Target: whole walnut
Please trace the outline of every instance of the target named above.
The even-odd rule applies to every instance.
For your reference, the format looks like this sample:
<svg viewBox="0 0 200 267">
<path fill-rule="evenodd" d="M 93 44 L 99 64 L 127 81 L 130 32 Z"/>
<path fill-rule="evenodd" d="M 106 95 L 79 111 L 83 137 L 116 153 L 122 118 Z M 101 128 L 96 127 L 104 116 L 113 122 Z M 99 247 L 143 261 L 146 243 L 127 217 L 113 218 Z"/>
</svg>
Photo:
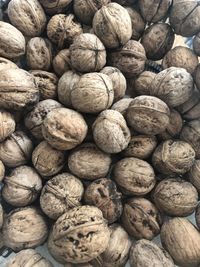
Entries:
<svg viewBox="0 0 200 267">
<path fill-rule="evenodd" d="M 150 95 L 151 93 L 151 85 L 153 81 L 153 80 L 156 76 L 156 74 L 152 72 L 148 71 L 144 71 L 136 78 L 134 84 L 134 88 L 137 93 L 137 94 L 142 95 Z"/>
<path fill-rule="evenodd" d="M 133 100 L 130 104 L 127 111 L 127 121 L 130 126 L 136 131 L 140 133 L 145 134 L 155 135 L 161 133 L 167 128 L 169 121 L 170 111 L 167 105 L 163 101 L 156 97 L 142 95 L 135 98 Z"/>
<path fill-rule="evenodd" d="M 9 260 L 7 265 L 5 266 L 8 267 L 21 267 L 25 266 L 38 267 L 53 267 L 53 265 L 50 261 L 45 258 L 40 254 L 34 250 L 32 249 L 25 249 L 27 250 L 23 250 L 18 253 L 12 258 Z"/>
<path fill-rule="evenodd" d="M 47 71 L 51 68 L 52 60 L 52 46 L 49 40 L 45 38 L 37 37 L 33 37 L 35 38 L 30 39 L 27 45 L 26 59 L 29 69 L 34 70 L 42 70 Z"/>
<path fill-rule="evenodd" d="M 0 230 L 2 228 L 4 219 L 4 213 L 2 205 L 0 203 Z"/>
<path fill-rule="evenodd" d="M 32 207 L 26 207 L 24 208 L 20 208 L 12 210 L 4 219 L 3 230 L 2 228 L 3 234 L 3 238 L 5 246 L 15 251 L 19 251 L 23 249 L 29 248 L 33 248 L 40 245 L 44 243 L 48 235 L 48 231 L 47 224 L 43 216 L 40 211 L 36 208 Z"/>
<path fill-rule="evenodd" d="M 5 173 L 5 167 L 2 161 L 0 159 L 0 182 L 4 179 Z"/>
<path fill-rule="evenodd" d="M 46 141 L 53 147 L 59 150 L 69 150 L 73 148 L 82 143 L 86 136 L 87 135 L 88 127 L 82 115 L 74 110 L 65 108 L 58 108 L 49 112 L 43 122 L 42 129 L 43 136 Z"/>
<path fill-rule="evenodd" d="M 53 67 L 55 72 L 58 76 L 62 76 L 65 72 L 71 69 L 70 54 L 70 53 L 69 49 L 62 49 L 64 50 L 60 50 L 56 56 L 54 57 L 53 62 Z"/>
<path fill-rule="evenodd" d="M 105 178 L 101 178 L 89 184 L 84 193 L 84 200 L 87 205 L 95 206 L 99 208 L 102 212 L 104 217 L 108 222 L 110 225 L 119 219 L 122 213 L 123 208 L 121 199 L 122 195 L 117 189 L 116 183 L 111 180 Z"/>
<path fill-rule="evenodd" d="M 65 47 L 73 42 L 73 39 L 78 35 L 82 33 L 82 29 L 81 24 L 76 21 L 74 15 L 72 14 L 67 15 L 63 14 L 57 14 L 59 15 L 54 15 L 50 20 L 47 25 L 47 34 L 49 39 L 56 45 L 61 49 L 61 48 Z"/>
<path fill-rule="evenodd" d="M 183 174 L 190 170 L 190 169 L 194 163 L 195 157 L 195 152 L 194 150 L 189 143 L 183 141 L 177 140 L 176 141 L 170 140 L 166 140 L 157 147 L 153 154 L 152 159 L 153 166 L 161 173 L 166 174 L 172 174 L 176 173 L 179 174 Z"/>
<path fill-rule="evenodd" d="M 70 47 L 70 63 L 73 68 L 80 72 L 85 72 L 83 73 L 99 71 L 105 66 L 106 62 L 106 51 L 104 45 L 96 35 L 89 33 L 84 33 L 77 36 L 76 37 Z"/>
<path fill-rule="evenodd" d="M 148 240 L 142 239 L 140 241 L 134 242 L 131 248 L 130 253 L 130 259 L 129 257 L 130 265 L 132 267 L 153 267 L 157 266 L 168 267 L 175 267 L 174 263 L 171 257 L 168 253 L 168 252 L 158 246 L 153 242 Z"/>
<path fill-rule="evenodd" d="M 46 13 L 48 14 L 63 13 L 67 7 L 69 7 L 72 1 L 73 0 L 40 0 L 40 2 L 44 8 Z"/>
<path fill-rule="evenodd" d="M 16 122 L 15 124 L 14 116 L 10 113 L 4 110 L 0 110 L 0 142 L 2 142 L 14 132 L 15 130 Z"/>
<path fill-rule="evenodd" d="M 67 212 L 71 209 L 73 208 L 81 205 L 80 201 L 81 201 L 84 192 L 84 188 L 80 180 L 78 179 L 74 176 L 68 173 L 61 173 L 63 174 L 59 174 L 51 179 L 47 181 L 42 190 L 42 192 L 40 198 L 40 204 L 41 208 L 46 215 L 50 218 L 55 220 L 63 214 Z"/>
<path fill-rule="evenodd" d="M 198 228 L 200 228 L 200 205 L 199 203 L 196 209 L 195 216 L 196 223 Z"/>
<path fill-rule="evenodd" d="M 3 57 L 10 59 L 15 59 L 20 57 L 25 54 L 26 46 L 25 39 L 22 33 L 16 28 L 10 24 L 2 21 L 0 21 L 0 56 Z"/>
<path fill-rule="evenodd" d="M 171 107 L 175 107 L 180 105 L 187 101 L 190 97 L 192 95 L 194 86 L 193 79 L 190 73 L 189 74 L 186 70 L 182 68 L 171 67 L 164 70 L 157 74 L 152 82 L 151 87 L 151 95 L 152 95 L 156 96 L 164 101 Z"/>
<path fill-rule="evenodd" d="M 170 216 L 179 216 L 184 217 L 188 216 L 193 213 L 198 203 L 198 193 L 194 186 L 190 183 L 182 179 L 177 179 L 179 178 L 174 179 L 173 178 L 169 179 L 165 179 L 158 184 L 155 189 L 153 193 L 153 198 L 154 202 L 158 209 L 167 214 Z"/>
<path fill-rule="evenodd" d="M 21 131 L 16 131 L 7 138 L 4 142 L 0 143 L 0 160 L 8 167 L 15 167 L 26 164 L 31 159 L 31 155 L 33 150 L 33 144 L 31 140 L 26 134 L 25 132 Z"/>
<path fill-rule="evenodd" d="M 68 262 L 75 263 L 85 263 L 95 258 L 105 251 L 108 245 L 110 236 L 110 232 L 102 213 L 98 208 L 91 206 L 83 206 L 74 208 L 69 211 L 61 216 L 55 223 L 51 232 L 49 236 L 48 243 L 48 249 L 55 259 L 63 264 Z"/>
<path fill-rule="evenodd" d="M 193 39 L 193 49 L 194 53 L 198 56 L 200 56 L 200 34 L 198 33 Z"/>
<path fill-rule="evenodd" d="M 105 110 L 99 114 L 92 126 L 93 133 L 93 137 L 95 142 L 100 149 L 107 153 L 118 153 L 125 149 L 128 145 L 130 141 L 131 135 L 130 136 L 130 131 L 123 116 L 118 111 L 112 110 Z"/>
<path fill-rule="evenodd" d="M 200 91 L 200 64 L 198 64 L 193 75 L 194 79 L 196 85 L 198 90 Z"/>
<path fill-rule="evenodd" d="M 94 73 L 89 73 L 82 75 L 77 83 L 75 83 L 70 93 L 72 106 L 77 110 L 84 113 L 98 113 L 109 108 L 112 104 L 113 103 L 114 95 L 113 84 L 111 79 L 107 74 L 92 72 Z"/>
<path fill-rule="evenodd" d="M 14 110 L 20 110 L 26 107 L 28 107 L 32 106 L 36 103 L 38 102 L 39 96 L 39 91 L 38 89 L 33 75 L 21 69 L 4 69 L 0 71 L 1 80 L 0 81 L 0 107 L 2 108 Z"/>
<path fill-rule="evenodd" d="M 192 266 L 198 266 L 200 261 L 200 234 L 196 228 L 191 222 L 184 218 L 179 218 L 177 217 L 165 222 L 162 227 L 161 232 L 161 241 L 163 246 L 170 254 L 174 260 L 177 265 L 185 267 Z"/>
<path fill-rule="evenodd" d="M 74 0 L 73 7 L 74 12 L 77 18 L 84 24 L 91 25 L 95 14 L 101 7 L 106 5 L 111 2 L 109 1 L 111 0 L 94 0 L 92 1 L 88 0 L 84 1 L 80 0 Z"/>
<path fill-rule="evenodd" d="M 42 141 L 38 146 L 36 146 L 32 154 L 32 161 L 35 168 L 41 176 L 46 177 L 48 177 L 56 174 L 64 167 L 65 161 L 65 153 L 62 151 L 57 150 L 49 145 L 46 141 Z"/>
<path fill-rule="evenodd" d="M 141 37 L 145 29 L 145 25 L 146 26 L 144 21 L 142 17 L 139 12 L 134 9 L 131 7 L 126 7 L 126 9 L 128 12 L 131 19 L 132 25 L 132 35 L 131 39 L 136 40 L 138 41 Z"/>
<path fill-rule="evenodd" d="M 187 47 L 181 46 L 176 46 L 167 53 L 164 57 L 162 61 L 162 65 L 164 69 L 172 67 L 185 68 L 188 72 L 192 74 L 195 70 L 198 64 L 198 57 L 194 54 L 193 50 Z"/>
<path fill-rule="evenodd" d="M 124 98 L 120 100 L 119 100 L 112 105 L 111 108 L 111 109 L 119 112 L 124 116 L 126 116 L 127 110 L 129 106 L 133 99 L 134 98 Z"/>
<path fill-rule="evenodd" d="M 78 147 L 74 150 L 72 150 L 68 158 L 68 166 L 71 172 L 80 178 L 88 180 L 94 180 L 99 178 L 106 177 L 106 176 L 109 171 L 111 164 L 112 160 L 110 155 L 102 151 L 93 143 L 84 143 Z"/>
<path fill-rule="evenodd" d="M 15 63 L 10 60 L 6 59 L 7 58 L 0 57 L 0 71 L 4 69 L 12 69 L 10 68 L 15 69 L 19 68 L 18 67 Z"/>
<path fill-rule="evenodd" d="M 29 112 L 26 115 L 24 121 L 26 127 L 36 139 L 41 140 L 43 139 L 42 130 L 42 125 L 44 120 L 49 112 L 54 109 L 62 107 L 62 105 L 58 102 L 52 99 L 48 99 L 41 101 L 35 105 L 33 109 Z"/>
<path fill-rule="evenodd" d="M 115 181 L 118 185 L 120 189 L 125 195 L 132 196 L 141 196 L 146 194 L 150 192 L 154 187 L 156 182 L 155 178 L 155 174 L 153 169 L 151 165 L 147 162 L 143 160 L 132 157 L 128 157 L 130 158 L 125 158 L 117 162 L 115 166 L 114 165 L 113 177 Z"/>
<path fill-rule="evenodd" d="M 38 0 L 11 0 L 8 5 L 8 15 L 9 19 L 13 25 L 17 28 L 26 36 L 32 37 L 39 36 L 43 31 L 46 25 L 46 16 L 43 9 Z"/>
<path fill-rule="evenodd" d="M 103 7 L 95 13 L 93 21 L 93 26 L 94 32 L 100 39 L 106 47 L 107 48 L 119 48 L 119 47 L 124 45 L 131 39 L 132 33 L 132 24 L 131 19 L 127 10 L 118 4 L 116 3 L 110 3 L 105 6 L 101 6 Z"/>
<path fill-rule="evenodd" d="M 145 67 L 146 57 L 145 49 L 144 48 L 140 42 L 132 40 L 129 40 L 123 47 L 111 52 L 109 52 L 108 57 L 108 61 L 110 65 L 119 69 L 127 78 L 131 78 L 143 72 Z"/>
<path fill-rule="evenodd" d="M 198 1 L 199 0 L 175 0 L 177 1 L 173 1 L 169 16 L 169 20 L 171 25 L 174 29 L 176 34 L 181 35 L 185 37 L 191 37 L 196 34 L 200 31 L 200 7 Z"/>
<path fill-rule="evenodd" d="M 21 166 L 12 170 L 10 174 L 4 178 L 4 186 L 2 190 L 2 195 L 6 202 L 16 207 L 21 207 L 26 206 L 30 204 L 36 200 L 42 188 L 42 181 L 40 177 L 37 173 L 32 167 L 26 166 Z"/>
<path fill-rule="evenodd" d="M 200 192 L 200 160 L 195 160 L 195 161 L 188 173 L 187 172 L 186 177 L 189 181 L 191 183 L 194 185 L 198 192 Z"/>
</svg>

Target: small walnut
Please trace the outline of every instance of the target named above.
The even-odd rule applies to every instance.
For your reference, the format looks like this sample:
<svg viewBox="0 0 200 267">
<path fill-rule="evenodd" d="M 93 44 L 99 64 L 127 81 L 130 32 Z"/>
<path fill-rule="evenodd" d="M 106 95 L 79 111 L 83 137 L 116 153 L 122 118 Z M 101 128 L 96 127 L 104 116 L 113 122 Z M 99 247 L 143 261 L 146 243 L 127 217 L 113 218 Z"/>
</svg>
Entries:
<svg viewBox="0 0 200 267">
<path fill-rule="evenodd" d="M 85 143 L 73 150 L 71 152 L 68 159 L 68 165 L 71 172 L 80 178 L 88 180 L 94 180 L 99 178 L 106 177 L 111 165 L 111 159 L 110 155 L 105 153 L 99 149 L 98 148 L 95 144 L 91 143 Z"/>
<path fill-rule="evenodd" d="M 103 217 L 102 213 L 98 208 L 91 206 L 82 206 L 80 207 L 74 208 L 69 211 L 60 217 L 59 218 L 54 225 L 52 231 L 49 236 L 48 243 L 48 247 L 50 252 L 56 260 L 64 264 L 68 262 L 75 263 L 84 263 L 89 261 L 95 258 L 105 251 L 107 247 L 109 242 L 110 234 L 109 229 Z"/>
<path fill-rule="evenodd" d="M 153 154 L 152 161 L 154 167 L 160 172 L 164 174 L 172 174 L 176 173 L 179 174 L 183 174 L 190 170 L 194 162 L 195 158 L 195 152 L 193 148 L 192 148 L 190 144 L 183 141 L 177 140 L 178 141 L 168 140 L 162 143 L 158 146 Z"/>
<path fill-rule="evenodd" d="M 198 64 L 195 71 L 193 75 L 194 79 L 196 85 L 198 90 L 200 91 L 200 64 Z"/>
<path fill-rule="evenodd" d="M 150 95 L 151 93 L 151 85 L 153 81 L 153 80 L 156 76 L 156 74 L 152 72 L 148 71 L 144 71 L 135 79 L 134 86 L 134 90 L 138 93 L 136 94 L 143 95 Z"/>
<path fill-rule="evenodd" d="M 48 235 L 48 228 L 46 222 L 44 218 L 41 214 L 39 210 L 33 207 L 27 207 L 15 209 L 8 214 L 5 218 L 3 228 L 3 238 L 5 246 L 12 249 L 12 250 L 17 251 L 28 248 L 32 248 L 43 244 L 46 239 Z"/>
<path fill-rule="evenodd" d="M 71 69 L 70 54 L 70 53 L 69 49 L 62 49 L 64 50 L 60 50 L 56 56 L 54 57 L 53 62 L 53 66 L 54 70 L 57 75 L 61 76 L 67 71 Z"/>
<path fill-rule="evenodd" d="M 49 40 L 45 38 L 37 37 L 30 39 L 27 45 L 27 47 L 26 58 L 28 67 L 32 70 L 42 70 L 47 71 L 51 68 L 52 60 L 52 46 Z"/>
<path fill-rule="evenodd" d="M 196 223 L 198 228 L 200 229 L 200 205 L 199 203 L 196 209 L 195 216 Z"/>
<path fill-rule="evenodd" d="M 0 203 L 0 230 L 2 228 L 4 219 L 4 213 L 2 205 Z"/>
<path fill-rule="evenodd" d="M 65 9 L 69 7 L 72 1 L 73 0 L 40 0 L 40 2 L 44 8 L 46 13 L 48 14 L 63 13 L 64 13 Z"/>
<path fill-rule="evenodd" d="M 198 33 L 193 39 L 193 50 L 197 56 L 200 56 L 200 33 Z"/>
<path fill-rule="evenodd" d="M 34 150 L 32 154 L 32 161 L 35 168 L 41 176 L 46 177 L 48 177 L 56 174 L 64 167 L 65 161 L 65 155 L 63 151 L 60 151 L 53 148 L 45 141 L 42 141 Z"/>
<path fill-rule="evenodd" d="M 186 175 L 186 178 L 194 185 L 198 192 L 200 192 L 200 160 L 195 160 L 195 161 L 190 170 Z"/>
<path fill-rule="evenodd" d="M 124 98 L 120 100 L 113 104 L 111 107 L 112 110 L 115 110 L 119 112 L 124 116 L 126 116 L 127 110 L 129 106 L 133 99 L 134 98 Z"/>
<path fill-rule="evenodd" d="M 127 10 L 118 4 L 116 3 L 110 3 L 105 6 L 104 6 L 99 10 L 95 13 L 93 21 L 93 28 L 96 35 L 97 35 L 107 48 L 117 48 L 124 45 L 131 39 L 132 33 L 132 24 L 131 19 Z"/>
<path fill-rule="evenodd" d="M 0 143 L 0 160 L 8 167 L 15 167 L 26 164 L 29 160 L 30 160 L 33 149 L 33 144 L 31 140 L 24 132 L 20 131 L 16 131 L 7 138 L 4 142 Z"/>
<path fill-rule="evenodd" d="M 74 176 L 68 173 L 63 173 L 54 177 L 47 182 L 43 188 L 40 198 L 40 205 L 44 213 L 50 218 L 55 220 L 63 214 L 73 208 L 81 205 L 80 201 L 81 201 L 84 192 L 84 188 L 80 180 L 78 179 Z"/>
<path fill-rule="evenodd" d="M 151 240 L 160 233 L 160 229 L 162 222 L 161 216 L 159 212 L 152 202 L 144 198 L 132 198 L 127 201 L 127 202 L 124 207 L 123 213 L 122 216 L 122 223 L 126 231 L 132 236 L 136 239 L 139 239 L 144 238 L 150 240 Z"/>
<path fill-rule="evenodd" d="M 132 196 L 136 195 L 137 196 L 141 196 L 146 194 L 150 192 L 154 187 L 156 182 L 155 178 L 155 174 L 153 169 L 149 163 L 143 160 L 142 160 L 132 157 L 128 158 L 125 158 L 117 162 L 114 168 L 113 177 L 116 182 L 121 190 L 125 195 Z"/>
<path fill-rule="evenodd" d="M 127 147 L 131 137 L 129 128 L 128 128 L 125 120 L 123 116 L 118 111 L 112 110 L 105 110 L 99 114 L 94 123 L 92 126 L 93 133 L 93 137 L 95 142 L 100 149 L 107 153 L 118 153 L 125 149 Z"/>
<path fill-rule="evenodd" d="M 1 57 L 0 58 L 0 71 L 4 69 L 12 69 L 10 68 L 15 69 L 19 68 L 18 67 L 16 64 L 9 60 L 5 58 Z"/>
<path fill-rule="evenodd" d="M 2 142 L 14 132 L 15 130 L 16 122 L 15 124 L 14 116 L 10 113 L 6 111 L 2 110 L 0 110 L 0 142 Z"/>
<path fill-rule="evenodd" d="M 144 21 L 140 14 L 140 13 L 131 7 L 126 7 L 126 9 L 128 12 L 131 19 L 132 25 L 132 38 L 130 39 L 137 40 L 137 41 L 141 38 L 146 26 Z"/>
<path fill-rule="evenodd" d="M 6 201 L 7 202 L 13 206 L 17 207 L 21 207 L 26 206 L 30 204 L 36 200 L 42 188 L 42 182 L 40 177 L 34 169 L 28 166 L 20 166 L 11 171 L 10 175 L 5 177 L 4 180 L 4 186 L 2 191 L 2 195 L 3 197 Z"/>
<path fill-rule="evenodd" d="M 2 161 L 0 159 L 0 182 L 4 179 L 5 173 L 5 167 Z"/>
<path fill-rule="evenodd" d="M 109 108 L 112 105 L 114 97 L 113 84 L 111 78 L 105 74 L 101 73 L 99 73 L 93 72 L 95 73 L 90 73 L 82 75 L 77 83 L 75 83 L 72 89 L 70 94 L 72 106 L 77 110 L 84 113 L 98 113 Z"/>
<path fill-rule="evenodd" d="M 46 25 L 46 16 L 43 9 L 38 0 L 12 0 L 9 2 L 8 9 L 8 13 L 9 19 L 13 25 L 19 29 L 25 36 L 33 37 L 38 36 L 42 33 Z"/>
</svg>

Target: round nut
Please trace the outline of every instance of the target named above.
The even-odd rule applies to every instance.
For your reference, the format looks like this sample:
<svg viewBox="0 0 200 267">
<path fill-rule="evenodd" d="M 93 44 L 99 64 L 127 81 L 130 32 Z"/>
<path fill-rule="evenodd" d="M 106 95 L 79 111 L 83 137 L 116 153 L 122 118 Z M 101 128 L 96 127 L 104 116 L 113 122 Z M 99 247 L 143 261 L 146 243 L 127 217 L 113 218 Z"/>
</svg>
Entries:
<svg viewBox="0 0 200 267">
<path fill-rule="evenodd" d="M 150 95 L 151 93 L 150 88 L 151 90 L 151 84 L 156 75 L 155 73 L 148 71 L 143 71 L 135 80 L 134 85 L 134 89 L 137 93 L 139 95 Z"/>
<path fill-rule="evenodd" d="M 10 113 L 6 111 L 2 110 L 0 110 L 0 142 L 2 142 L 14 132 L 15 130 L 16 122 L 15 124 L 14 116 Z"/>
<path fill-rule="evenodd" d="M 58 76 L 62 76 L 65 72 L 71 69 L 70 54 L 70 53 L 69 49 L 62 49 L 64 50 L 60 50 L 56 56 L 54 57 L 53 62 L 53 67 L 55 72 Z"/>
<path fill-rule="evenodd" d="M 126 9 L 128 12 L 131 19 L 132 25 L 132 38 L 130 39 L 136 40 L 138 41 L 141 37 L 144 31 L 145 27 L 146 26 L 144 21 L 142 17 L 139 12 L 134 9 L 135 8 L 130 7 L 126 7 Z"/>
</svg>

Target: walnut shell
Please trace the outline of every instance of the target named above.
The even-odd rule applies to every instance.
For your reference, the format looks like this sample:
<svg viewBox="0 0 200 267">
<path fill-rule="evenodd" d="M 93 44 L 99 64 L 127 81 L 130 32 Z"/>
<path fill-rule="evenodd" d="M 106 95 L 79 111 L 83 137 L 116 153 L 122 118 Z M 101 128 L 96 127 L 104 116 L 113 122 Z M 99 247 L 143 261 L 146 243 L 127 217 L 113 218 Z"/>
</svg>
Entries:
<svg viewBox="0 0 200 267">
<path fill-rule="evenodd" d="M 4 213 L 2 205 L 0 203 L 0 230 L 2 228 L 4 219 Z"/>
<path fill-rule="evenodd" d="M 136 94 L 143 95 L 150 95 L 151 93 L 151 84 L 156 76 L 156 74 L 152 72 L 148 71 L 144 71 L 135 79 L 134 86 L 134 90 L 138 93 Z"/>
<path fill-rule="evenodd" d="M 85 263 L 91 260 L 99 255 L 104 252 L 107 247 L 109 242 L 110 234 L 109 229 L 102 215 L 102 212 L 98 208 L 91 206 L 82 206 L 80 207 L 74 208 L 69 211 L 60 217 L 59 218 L 54 225 L 52 231 L 49 236 L 48 243 L 48 247 L 50 252 L 54 257 L 58 261 L 62 263 L 68 263 L 66 262 L 77 263 Z"/>
<path fill-rule="evenodd" d="M 188 173 L 186 175 L 187 179 L 194 185 L 198 192 L 200 192 L 200 160 L 195 160 L 195 161 Z"/>
<path fill-rule="evenodd" d="M 33 37 L 38 36 L 42 33 L 46 25 L 46 16 L 43 9 L 38 0 L 11 0 L 8 5 L 8 15 L 9 19 L 13 25 L 19 29 L 25 36 Z"/>
<path fill-rule="evenodd" d="M 115 110 L 119 112 L 125 117 L 127 112 L 127 110 L 131 102 L 132 102 L 133 98 L 124 98 L 120 100 L 113 104 L 111 107 L 112 110 Z"/>
<path fill-rule="evenodd" d="M 0 71 L 4 69 L 12 69 L 10 68 L 15 69 L 19 68 L 18 67 L 16 64 L 9 60 L 5 58 L 1 57 L 0 58 Z"/>
<path fill-rule="evenodd" d="M 131 19 L 132 25 L 132 35 L 131 39 L 136 40 L 138 41 L 141 37 L 145 29 L 145 25 L 146 26 L 144 21 L 142 17 L 138 11 L 137 11 L 131 7 L 126 7 L 126 9 L 128 12 Z"/>
<path fill-rule="evenodd" d="M 71 69 L 70 54 L 70 53 L 69 49 L 62 49 L 64 50 L 60 50 L 56 56 L 54 57 L 53 62 L 53 66 L 54 70 L 57 75 L 61 76 L 67 71 Z"/>
<path fill-rule="evenodd" d="M 14 116 L 10 113 L 6 111 L 2 110 L 0 110 L 0 138 L 0 142 L 2 142 L 14 132 L 15 130 L 16 122 L 15 124 Z"/>
<path fill-rule="evenodd" d="M 0 182 L 4 179 L 5 173 L 5 167 L 2 161 L 0 159 Z"/>
<path fill-rule="evenodd" d="M 48 14 L 63 13 L 67 7 L 69 7 L 72 1 L 73 0 L 49 0 L 51 1 L 47 0 L 40 0 L 40 2 L 44 8 L 46 13 Z"/>
<path fill-rule="evenodd" d="M 198 33 L 193 39 L 193 49 L 194 53 L 198 56 L 200 56 L 200 34 Z"/>
</svg>

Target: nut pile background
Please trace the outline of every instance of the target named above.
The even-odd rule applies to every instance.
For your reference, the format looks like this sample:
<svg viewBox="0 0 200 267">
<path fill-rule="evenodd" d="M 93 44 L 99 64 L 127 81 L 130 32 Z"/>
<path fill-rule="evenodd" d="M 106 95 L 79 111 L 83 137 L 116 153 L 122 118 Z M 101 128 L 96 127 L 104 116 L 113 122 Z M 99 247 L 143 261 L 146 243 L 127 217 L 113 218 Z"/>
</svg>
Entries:
<svg viewBox="0 0 200 267">
<path fill-rule="evenodd" d="M 3 184 L 2 193 L 2 207 L 0 204 L 0 237 L 2 245 L 11 249 L 18 254 L 8 262 L 7 267 L 53 267 L 53 264 L 33 249 L 46 242 L 50 253 L 56 261 L 67 267 L 123 267 L 129 261 L 131 267 L 172 267 L 176 265 L 182 267 L 200 267 L 200 207 L 199 203 L 200 181 L 200 66 L 199 62 L 200 50 L 200 6 L 197 0 L 137 0 L 13 0 L 4 2 L 2 17 L 0 24 L 0 180 Z M 175 36 L 194 37 L 192 49 L 182 46 L 174 46 Z M 196 227 L 185 217 L 195 213 Z M 162 247 L 158 247 L 152 240 L 160 234 Z"/>
</svg>

